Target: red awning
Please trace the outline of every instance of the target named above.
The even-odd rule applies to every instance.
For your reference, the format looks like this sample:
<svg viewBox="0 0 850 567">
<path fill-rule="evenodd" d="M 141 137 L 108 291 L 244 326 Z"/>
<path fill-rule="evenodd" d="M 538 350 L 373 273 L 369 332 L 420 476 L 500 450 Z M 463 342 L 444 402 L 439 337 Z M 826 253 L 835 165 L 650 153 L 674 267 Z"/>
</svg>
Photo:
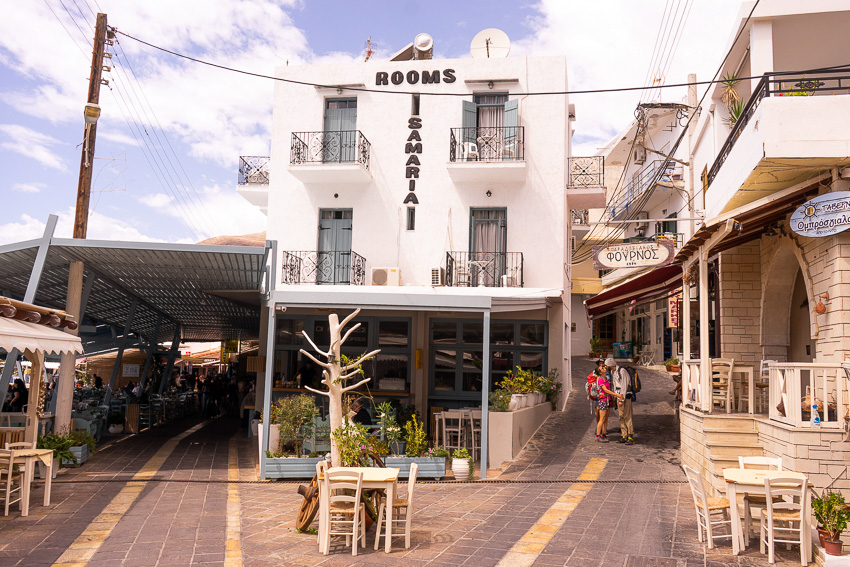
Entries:
<svg viewBox="0 0 850 567">
<path fill-rule="evenodd" d="M 656 268 L 588 299 L 585 303 L 588 315 L 592 316 L 611 310 L 635 300 L 651 298 L 668 292 L 682 285 L 682 267 L 677 265 L 668 265 L 660 268 Z"/>
</svg>

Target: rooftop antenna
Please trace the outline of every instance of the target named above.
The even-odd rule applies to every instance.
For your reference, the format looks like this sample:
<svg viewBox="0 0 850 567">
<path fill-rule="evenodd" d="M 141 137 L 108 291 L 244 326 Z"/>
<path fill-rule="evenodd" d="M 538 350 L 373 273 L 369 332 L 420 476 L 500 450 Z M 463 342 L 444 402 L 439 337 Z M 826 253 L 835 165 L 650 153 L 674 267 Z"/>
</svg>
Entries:
<svg viewBox="0 0 850 567">
<path fill-rule="evenodd" d="M 364 62 L 368 62 L 370 58 L 373 53 L 373 51 L 371 48 L 371 37 L 370 35 L 367 39 L 365 46 L 365 57 Z"/>
<path fill-rule="evenodd" d="M 507 57 L 510 51 L 510 41 L 506 33 L 501 30 L 494 28 L 488 28 L 476 34 L 471 43 L 470 48 L 470 52 L 473 58 L 503 58 Z"/>
</svg>

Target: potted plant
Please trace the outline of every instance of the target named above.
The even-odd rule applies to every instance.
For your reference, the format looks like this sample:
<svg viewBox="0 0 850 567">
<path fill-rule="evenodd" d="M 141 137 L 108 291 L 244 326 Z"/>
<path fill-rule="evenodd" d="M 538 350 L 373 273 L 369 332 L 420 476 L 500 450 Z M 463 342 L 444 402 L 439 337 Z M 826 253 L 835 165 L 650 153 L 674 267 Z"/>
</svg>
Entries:
<svg viewBox="0 0 850 567">
<path fill-rule="evenodd" d="M 679 358 L 672 357 L 665 360 L 664 363 L 667 372 L 680 372 L 681 368 Z"/>
<path fill-rule="evenodd" d="M 405 423 L 405 457 L 398 456 L 386 457 L 385 462 L 386 466 L 400 469 L 399 477 L 405 478 L 409 476 L 410 467 L 415 461 L 419 466 L 419 477 L 440 478 L 445 475 L 448 452 L 439 447 L 432 449 L 428 449 L 428 438 L 424 428 L 424 424 L 413 415 L 410 420 Z"/>
<path fill-rule="evenodd" d="M 597 337 L 591 337 L 589 341 L 590 345 L 590 349 L 589 358 L 599 358 L 601 354 L 601 339 Z"/>
<path fill-rule="evenodd" d="M 304 444 L 306 439 L 312 436 L 316 422 L 315 417 L 319 414 L 313 396 L 302 394 L 278 399 L 271 407 L 271 421 L 269 431 L 270 442 L 269 449 L 266 453 L 266 475 L 273 478 L 307 478 L 314 475 L 316 463 L 325 457 L 315 456 L 305 456 Z M 262 428 L 258 427 L 258 431 L 262 447 Z"/>
<path fill-rule="evenodd" d="M 125 418 L 122 412 L 114 411 L 108 414 L 107 419 L 108 430 L 110 434 L 120 434 L 124 432 L 124 424 Z"/>
<path fill-rule="evenodd" d="M 461 448 L 454 451 L 452 455 L 452 463 L 451 468 L 456 480 L 473 480 L 474 466 L 472 458 L 467 449 Z"/>
<path fill-rule="evenodd" d="M 545 399 L 549 401 L 552 405 L 553 410 L 557 408 L 557 401 L 562 385 L 559 376 L 559 370 L 553 367 L 550 370 L 547 380 L 548 389 L 545 393 Z"/>
<path fill-rule="evenodd" d="M 382 402 L 376 407 L 380 421 L 380 426 L 381 438 L 387 442 L 390 454 L 399 455 L 404 454 L 405 446 L 404 436 L 397 420 L 397 411 L 390 402 Z"/>
<path fill-rule="evenodd" d="M 82 464 L 88 460 L 90 454 L 94 453 L 96 445 L 96 440 L 88 431 L 80 430 L 76 430 L 65 435 L 71 444 L 69 448 L 70 452 L 77 458 L 73 461 L 77 464 Z"/>
<path fill-rule="evenodd" d="M 848 521 L 850 514 L 843 495 L 831 491 L 812 499 L 812 508 L 819 525 L 818 531 L 821 538 L 821 543 L 828 555 L 840 555 L 843 543 L 839 538 Z"/>
<path fill-rule="evenodd" d="M 511 395 L 506 389 L 499 388 L 489 393 L 489 402 L 491 411 L 502 412 L 510 411 Z"/>
<path fill-rule="evenodd" d="M 51 476 L 55 477 L 60 464 L 67 463 L 76 463 L 76 456 L 70 451 L 73 441 L 65 436 L 56 434 L 48 434 L 37 438 L 37 448 L 42 449 L 53 449 L 53 456 Z M 40 466 L 38 471 L 43 472 Z"/>
</svg>

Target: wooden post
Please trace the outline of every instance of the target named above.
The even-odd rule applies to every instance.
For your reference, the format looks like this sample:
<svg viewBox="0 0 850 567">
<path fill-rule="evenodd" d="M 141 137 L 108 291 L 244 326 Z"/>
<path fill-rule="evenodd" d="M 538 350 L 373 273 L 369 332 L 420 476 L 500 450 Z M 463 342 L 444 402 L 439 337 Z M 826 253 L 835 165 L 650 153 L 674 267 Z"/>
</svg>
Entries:
<svg viewBox="0 0 850 567">
<path fill-rule="evenodd" d="M 38 412 L 43 379 L 44 357 L 44 353 L 39 350 L 34 353 L 31 351 L 26 351 L 25 356 L 31 361 L 31 374 L 28 398 L 26 429 L 24 442 L 35 442 L 37 438 L 39 422 L 39 417 Z"/>
<path fill-rule="evenodd" d="M 57 400 L 54 421 L 54 431 L 59 431 L 70 428 L 70 424 L 76 378 L 75 373 L 76 354 L 72 352 L 61 353 L 60 362 L 60 371 L 55 393 Z M 66 313 L 72 316 L 81 323 L 80 314 L 82 286 L 83 282 L 83 262 L 71 262 L 69 269 L 68 291 L 66 305 Z M 79 326 L 73 330 L 66 328 L 66 332 L 78 336 Z M 91 273 L 89 277 L 94 277 Z"/>
</svg>

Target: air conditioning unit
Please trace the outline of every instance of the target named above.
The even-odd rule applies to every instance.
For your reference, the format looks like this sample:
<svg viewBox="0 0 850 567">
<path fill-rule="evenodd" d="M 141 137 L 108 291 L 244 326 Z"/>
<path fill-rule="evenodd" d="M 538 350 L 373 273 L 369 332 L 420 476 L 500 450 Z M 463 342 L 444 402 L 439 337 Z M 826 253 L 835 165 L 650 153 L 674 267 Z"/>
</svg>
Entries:
<svg viewBox="0 0 850 567">
<path fill-rule="evenodd" d="M 401 285 L 400 268 L 396 267 L 385 267 L 381 268 L 371 268 L 371 281 L 373 286 L 397 286 Z"/>
<path fill-rule="evenodd" d="M 645 231 L 648 227 L 649 211 L 640 211 L 635 218 L 639 220 L 645 219 L 645 222 L 637 222 L 634 226 L 636 230 L 641 230 Z"/>
<path fill-rule="evenodd" d="M 642 144 L 638 143 L 634 145 L 634 151 L 633 160 L 635 164 L 640 165 L 644 164 L 647 158 L 647 152 L 645 147 Z"/>
<path fill-rule="evenodd" d="M 445 286 L 445 272 L 444 268 L 438 267 L 431 269 L 431 286 L 436 287 Z"/>
</svg>

